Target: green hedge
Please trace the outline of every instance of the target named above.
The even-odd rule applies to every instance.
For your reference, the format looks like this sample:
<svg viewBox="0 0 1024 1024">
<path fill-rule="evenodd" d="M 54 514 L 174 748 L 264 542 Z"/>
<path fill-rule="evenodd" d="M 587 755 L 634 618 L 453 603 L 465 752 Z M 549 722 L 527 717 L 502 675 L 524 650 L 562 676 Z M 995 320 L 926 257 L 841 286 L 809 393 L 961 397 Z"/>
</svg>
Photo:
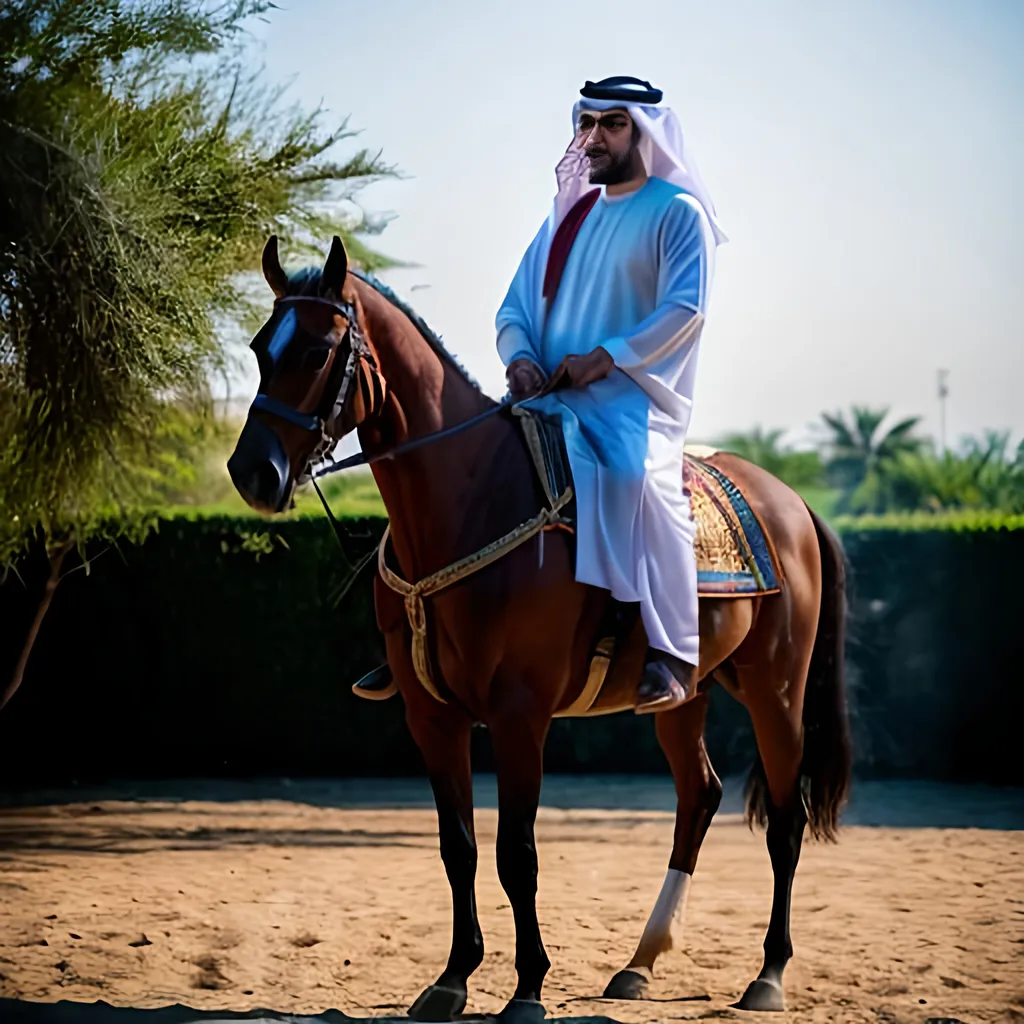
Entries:
<svg viewBox="0 0 1024 1024">
<path fill-rule="evenodd" d="M 1024 530 L 1024 515 L 986 510 L 964 510 L 932 513 L 918 512 L 896 512 L 880 515 L 846 516 L 835 517 L 831 523 L 841 535 L 880 531 L 896 533 L 920 532 L 964 532 L 969 533 L 1001 531 L 1012 532 Z"/>
<path fill-rule="evenodd" d="M 351 587 L 353 567 L 374 548 L 385 526 L 382 518 L 347 519 L 342 550 L 322 515 L 271 521 L 190 514 L 165 520 L 143 545 L 108 552 L 62 582 L 19 696 L 0 716 L 0 772 L 9 783 L 106 776 L 411 774 L 422 767 L 404 725 L 401 701 L 370 703 L 353 697 L 349 685 L 383 658 L 372 609 L 370 568 Z M 851 568 L 851 622 L 848 662 L 858 770 L 863 774 L 940 777 L 1024 783 L 1018 733 L 1024 710 L 1021 582 L 1024 578 L 1024 532 L 1017 524 L 970 530 L 946 522 L 941 529 L 898 529 L 882 522 L 841 526 Z M 556 722 L 546 752 L 550 771 L 665 771 L 649 719 L 626 714 L 585 722 Z M 0 588 L 0 668 L 10 668 L 40 592 L 45 566 L 32 561 Z M 709 720 L 708 745 L 720 773 L 745 770 L 754 751 L 743 709 L 716 689 Z M 478 766 L 489 767 L 486 732 L 476 731 Z"/>
</svg>

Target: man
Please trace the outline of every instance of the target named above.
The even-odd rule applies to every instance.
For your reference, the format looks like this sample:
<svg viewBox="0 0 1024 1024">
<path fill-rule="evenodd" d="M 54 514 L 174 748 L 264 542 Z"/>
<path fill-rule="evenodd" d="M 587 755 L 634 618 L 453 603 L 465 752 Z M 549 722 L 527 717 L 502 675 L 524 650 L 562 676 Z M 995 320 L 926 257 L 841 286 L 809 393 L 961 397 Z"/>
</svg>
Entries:
<svg viewBox="0 0 1024 1024">
<path fill-rule="evenodd" d="M 678 122 L 651 84 L 628 77 L 586 83 L 573 112 L 575 136 L 556 172 L 558 190 L 553 209 L 524 256 L 496 320 L 498 348 L 513 398 L 528 401 L 550 382 L 545 394 L 530 403 L 561 417 L 577 495 L 577 580 L 609 590 L 618 601 L 639 603 L 650 646 L 635 702 L 638 713 L 675 708 L 694 693 L 699 652 L 696 567 L 693 549 L 694 526 L 683 484 L 683 449 L 691 412 L 698 349 L 716 245 L 725 240 L 706 190 L 684 146 Z"/>
<path fill-rule="evenodd" d="M 710 284 L 715 246 L 725 240 L 706 190 L 686 150 L 678 121 L 649 82 L 619 77 L 586 84 L 573 111 L 574 139 L 556 169 L 558 188 L 552 212 L 528 248 L 496 318 L 497 344 L 512 396 L 561 417 L 577 496 L 577 580 L 607 590 L 620 602 L 639 603 L 650 646 L 636 697 L 637 712 L 665 711 L 677 706 L 694 693 L 699 646 L 694 529 L 683 484 L 683 449 L 691 411 L 698 346 Z M 354 691 L 373 700 L 387 697 L 395 690 L 385 666 L 356 684 Z"/>
</svg>

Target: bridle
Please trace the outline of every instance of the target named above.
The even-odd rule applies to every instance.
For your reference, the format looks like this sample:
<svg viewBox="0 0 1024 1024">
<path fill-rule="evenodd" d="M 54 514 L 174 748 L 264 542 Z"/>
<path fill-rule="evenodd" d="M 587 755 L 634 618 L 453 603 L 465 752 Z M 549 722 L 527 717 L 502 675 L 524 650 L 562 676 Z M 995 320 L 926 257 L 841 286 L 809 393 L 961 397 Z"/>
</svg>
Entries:
<svg viewBox="0 0 1024 1024">
<path fill-rule="evenodd" d="M 315 296 L 288 296 L 275 300 L 275 309 L 288 309 L 301 302 L 314 303 L 330 308 L 345 318 L 348 326 L 339 344 L 339 348 L 348 340 L 349 350 L 334 401 L 313 413 L 304 413 L 286 403 L 259 390 L 250 407 L 250 411 L 264 411 L 309 432 L 319 434 L 320 440 L 309 457 L 306 468 L 297 479 L 298 484 L 344 470 L 392 458 L 425 445 L 453 436 L 509 409 L 514 403 L 508 394 L 500 403 L 461 423 L 402 443 L 371 456 L 361 452 L 339 462 L 333 462 L 314 472 L 311 468 L 314 463 L 325 460 L 340 440 L 330 433 L 330 427 L 342 412 L 350 397 L 350 390 L 362 361 L 379 383 L 382 399 L 386 396 L 387 385 L 380 368 L 376 353 L 360 328 L 354 303 Z M 324 388 L 325 396 L 330 396 L 335 378 L 334 369 Z"/>
<path fill-rule="evenodd" d="M 296 478 L 299 484 L 307 482 L 313 475 L 311 467 L 327 458 L 340 439 L 333 436 L 330 429 L 344 410 L 350 398 L 353 382 L 360 370 L 360 364 L 365 362 L 367 373 L 378 381 L 382 400 L 386 395 L 386 383 L 381 373 L 376 354 L 360 327 L 355 304 L 343 299 L 336 300 L 315 296 L 286 296 L 275 300 L 275 311 L 286 312 L 303 303 L 313 303 L 331 310 L 344 318 L 348 326 L 335 348 L 343 350 L 347 343 L 348 354 L 339 376 L 338 363 L 333 366 L 324 387 L 324 399 L 318 409 L 310 413 L 301 412 L 295 407 L 260 390 L 251 404 L 250 411 L 262 411 L 275 416 L 305 431 L 319 435 L 319 439 L 311 452 L 304 471 Z"/>
<path fill-rule="evenodd" d="M 332 462 L 314 471 L 312 467 L 329 459 L 331 451 L 341 439 L 333 436 L 330 429 L 344 410 L 350 398 L 352 385 L 363 364 L 370 376 L 378 381 L 382 406 L 386 396 L 386 381 L 381 372 L 376 353 L 360 327 L 355 304 L 344 299 L 336 300 L 319 296 L 285 296 L 275 300 L 275 310 L 293 309 L 298 303 L 316 303 L 329 308 L 344 317 L 348 326 L 337 347 L 348 343 L 348 356 L 341 371 L 336 398 L 330 400 L 337 372 L 333 366 L 324 388 L 325 402 L 313 413 L 303 413 L 291 405 L 259 390 L 250 407 L 250 411 L 264 411 L 310 433 L 318 434 L 319 438 L 302 471 L 296 478 L 296 485 L 312 482 L 339 541 L 343 544 L 343 532 L 316 481 L 329 474 L 391 458 L 420 447 L 458 434 L 508 410 L 513 404 L 511 397 L 460 424 L 404 442 L 384 451 L 370 455 L 360 452 L 339 462 Z M 372 408 L 370 414 L 379 410 Z"/>
</svg>

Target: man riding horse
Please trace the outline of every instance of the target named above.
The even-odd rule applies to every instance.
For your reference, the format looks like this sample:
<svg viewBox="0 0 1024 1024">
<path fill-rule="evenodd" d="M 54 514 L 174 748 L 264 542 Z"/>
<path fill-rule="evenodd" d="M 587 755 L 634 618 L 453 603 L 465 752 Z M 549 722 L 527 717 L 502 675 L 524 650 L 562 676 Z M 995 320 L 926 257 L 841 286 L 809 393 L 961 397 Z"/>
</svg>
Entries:
<svg viewBox="0 0 1024 1024">
<path fill-rule="evenodd" d="M 677 795 L 676 825 L 665 882 L 631 960 L 607 984 L 608 998 L 642 998 L 654 978 L 655 962 L 677 944 L 698 852 L 723 795 L 703 738 L 710 694 L 695 683 L 721 684 L 748 711 L 758 751 L 747 789 L 747 818 L 766 825 L 774 888 L 761 970 L 735 1005 L 748 1010 L 784 1010 L 783 972 L 792 956 L 790 896 L 804 833 L 832 839 L 850 779 L 851 753 L 844 683 L 845 570 L 842 546 L 798 494 L 774 476 L 734 455 L 719 452 L 692 464 L 693 498 L 702 529 L 696 536 L 683 476 L 683 455 L 713 252 L 724 238 L 672 115 L 645 81 L 611 79 L 586 86 L 574 112 L 575 137 L 559 167 L 555 209 L 527 251 L 497 318 L 498 346 L 522 423 L 478 390 L 427 327 L 379 282 L 351 268 L 337 235 L 322 268 L 285 273 L 272 236 L 263 251 L 263 272 L 275 296 L 273 313 L 251 343 L 260 365 L 260 385 L 228 465 L 236 488 L 251 507 L 275 515 L 289 508 L 296 489 L 337 441 L 357 432 L 363 452 L 328 469 L 370 462 L 390 523 L 379 549 L 373 602 L 389 665 L 356 687 L 377 700 L 400 688 L 410 733 L 422 755 L 437 807 L 440 852 L 452 892 L 451 948 L 445 968 L 409 1008 L 414 1020 L 453 1020 L 467 1007 L 468 981 L 485 957 L 475 898 L 477 847 L 474 829 L 471 735 L 476 722 L 489 730 L 498 788 L 497 870 L 514 917 L 516 989 L 500 1018 L 504 1024 L 535 1024 L 546 1016 L 540 999 L 549 967 L 538 916 L 535 824 L 542 789 L 545 742 L 553 719 L 623 710 L 656 711 L 654 732 L 673 772 Z M 563 435 L 576 489 L 575 542 L 559 530 L 544 547 L 545 529 L 568 525 L 570 500 L 549 418 Z M 625 638 L 602 676 L 592 641 Z M 742 553 L 730 562 L 713 532 L 715 518 Z M 704 574 L 698 620 L 695 540 Z M 621 628 L 601 634 L 610 612 Z"/>
<path fill-rule="evenodd" d="M 608 590 L 619 602 L 639 604 L 650 647 L 636 694 L 636 712 L 668 711 L 692 697 L 696 683 L 699 640 L 695 529 L 683 477 L 683 449 L 691 415 L 698 352 L 717 245 L 724 241 L 709 195 L 686 148 L 676 115 L 661 103 L 663 93 L 637 78 L 617 77 L 586 84 L 573 111 L 574 138 L 556 169 L 558 189 L 553 208 L 525 254 L 496 318 L 498 350 L 513 398 L 561 419 L 577 498 L 577 581 Z M 390 679 L 376 674 L 356 686 L 356 692 L 373 698 L 392 690 Z"/>
</svg>

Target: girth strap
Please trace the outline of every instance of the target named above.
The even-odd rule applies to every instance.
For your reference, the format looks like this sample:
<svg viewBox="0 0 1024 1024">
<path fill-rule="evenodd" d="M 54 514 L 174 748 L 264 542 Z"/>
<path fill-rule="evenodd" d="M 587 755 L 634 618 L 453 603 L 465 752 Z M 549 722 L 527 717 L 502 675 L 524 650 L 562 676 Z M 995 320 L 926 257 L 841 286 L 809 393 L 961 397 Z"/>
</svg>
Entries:
<svg viewBox="0 0 1024 1024">
<path fill-rule="evenodd" d="M 378 550 L 378 566 L 381 578 L 388 587 L 403 597 L 408 620 L 412 629 L 412 656 L 417 677 L 426 690 L 439 702 L 446 703 L 440 694 L 432 676 L 427 645 L 427 624 L 423 599 L 467 577 L 500 559 L 538 534 L 545 529 L 562 523 L 561 510 L 572 499 L 572 489 L 568 488 L 550 507 L 472 555 L 451 564 L 414 584 L 406 582 L 387 566 L 385 553 L 390 531 L 390 525 L 386 529 Z"/>
</svg>

